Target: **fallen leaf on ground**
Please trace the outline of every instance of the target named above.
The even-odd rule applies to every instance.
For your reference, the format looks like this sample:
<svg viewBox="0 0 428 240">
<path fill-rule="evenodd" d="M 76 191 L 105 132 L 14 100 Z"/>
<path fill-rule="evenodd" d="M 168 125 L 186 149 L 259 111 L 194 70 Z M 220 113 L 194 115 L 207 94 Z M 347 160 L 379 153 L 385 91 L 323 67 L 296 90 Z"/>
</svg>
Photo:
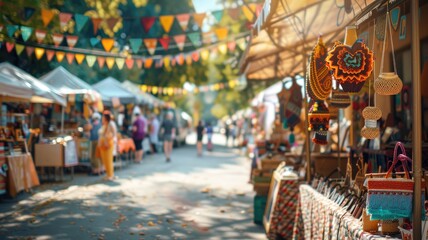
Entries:
<svg viewBox="0 0 428 240">
<path fill-rule="evenodd" d="M 208 188 L 203 188 L 201 191 L 201 193 L 209 193 L 210 191 L 210 189 Z"/>
<path fill-rule="evenodd" d="M 153 221 L 149 221 L 148 224 L 148 226 L 156 226 L 156 225 Z"/>
<path fill-rule="evenodd" d="M 181 225 L 184 229 L 185 227 L 186 229 L 187 225 L 186 223 L 182 223 Z"/>
<path fill-rule="evenodd" d="M 222 210 L 221 208 L 220 213 L 225 213 L 227 211 L 223 209 Z"/>
</svg>

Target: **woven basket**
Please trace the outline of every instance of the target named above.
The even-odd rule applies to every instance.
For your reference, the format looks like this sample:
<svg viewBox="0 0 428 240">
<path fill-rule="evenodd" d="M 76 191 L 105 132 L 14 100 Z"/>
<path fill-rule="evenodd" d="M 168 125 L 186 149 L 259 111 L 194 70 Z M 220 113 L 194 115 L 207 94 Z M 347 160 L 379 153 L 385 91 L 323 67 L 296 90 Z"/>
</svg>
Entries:
<svg viewBox="0 0 428 240">
<path fill-rule="evenodd" d="M 365 126 L 364 126 L 361 131 L 361 134 L 364 138 L 369 139 L 374 139 L 378 137 L 380 133 L 380 132 L 379 128 L 369 128 Z"/>
<path fill-rule="evenodd" d="M 363 231 L 371 233 L 377 233 L 378 231 L 378 225 L 380 221 L 378 220 L 370 220 L 370 215 L 368 215 L 365 208 L 364 209 L 362 215 L 362 217 Z"/>
<path fill-rule="evenodd" d="M 395 95 L 401 92 L 403 85 L 402 81 L 401 80 L 398 75 L 393 72 L 384 72 L 386 73 L 381 73 L 378 77 L 374 82 L 374 89 L 377 94 L 382 95 Z"/>
<path fill-rule="evenodd" d="M 362 115 L 364 119 L 377 120 L 381 118 L 382 116 L 382 112 L 379 108 L 375 107 L 367 107 L 362 111 Z"/>
</svg>

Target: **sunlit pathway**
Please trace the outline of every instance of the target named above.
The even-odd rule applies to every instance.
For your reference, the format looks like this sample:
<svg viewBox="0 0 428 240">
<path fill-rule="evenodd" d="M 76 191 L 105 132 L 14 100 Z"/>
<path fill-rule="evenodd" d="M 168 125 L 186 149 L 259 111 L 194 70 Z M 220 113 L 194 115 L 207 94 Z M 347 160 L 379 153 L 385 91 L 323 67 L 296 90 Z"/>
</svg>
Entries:
<svg viewBox="0 0 428 240">
<path fill-rule="evenodd" d="M 254 225 L 252 218 L 253 195 L 252 188 L 248 183 L 249 164 L 248 160 L 235 154 L 231 149 L 217 146 L 212 153 L 205 153 L 203 157 L 197 157 L 194 146 L 187 146 L 174 150 L 171 163 L 166 163 L 162 155 L 146 157 L 142 164 L 132 165 L 115 173 L 120 177 L 113 182 L 104 182 L 97 177 L 83 177 L 78 184 L 51 194 L 50 198 L 40 201 L 35 206 L 27 207 L 24 203 L 35 204 L 31 201 L 43 194 L 49 194 L 41 191 L 21 203 L 23 209 L 0 220 L 0 239 L 49 239 L 265 239 L 262 227 Z"/>
</svg>

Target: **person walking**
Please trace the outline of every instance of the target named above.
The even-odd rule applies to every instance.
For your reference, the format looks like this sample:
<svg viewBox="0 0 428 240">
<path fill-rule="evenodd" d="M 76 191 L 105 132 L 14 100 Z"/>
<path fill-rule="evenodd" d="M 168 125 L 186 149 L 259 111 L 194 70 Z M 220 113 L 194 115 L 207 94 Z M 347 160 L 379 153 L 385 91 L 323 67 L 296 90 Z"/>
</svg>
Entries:
<svg viewBox="0 0 428 240">
<path fill-rule="evenodd" d="M 228 124 L 226 124 L 225 127 L 225 137 L 226 139 L 225 146 L 229 146 L 228 145 L 230 134 L 230 129 Z"/>
<path fill-rule="evenodd" d="M 111 117 L 111 113 L 108 111 L 104 111 L 102 118 L 102 126 L 99 130 L 98 135 L 99 133 L 99 138 L 98 145 L 100 157 L 105 167 L 106 175 L 105 180 L 113 180 L 114 178 L 113 155 L 113 151 L 115 147 L 114 140 L 116 138 L 117 132 Z"/>
<path fill-rule="evenodd" d="M 206 130 L 208 141 L 207 145 L 207 149 L 208 151 L 212 151 L 213 149 L 212 137 L 213 135 L 213 126 L 212 128 L 211 123 L 208 123 L 207 126 Z"/>
<path fill-rule="evenodd" d="M 142 143 L 144 139 L 145 135 L 145 122 L 141 116 L 140 112 L 136 112 L 135 115 L 135 120 L 132 127 L 132 138 L 134 142 L 136 148 L 135 159 L 136 164 L 141 162 L 143 157 L 143 147 Z"/>
<path fill-rule="evenodd" d="M 102 126 L 101 120 L 101 116 L 98 112 L 94 112 L 92 116 L 92 128 L 90 134 L 91 149 L 95 150 L 98 144 L 99 136 L 98 132 Z M 93 153 L 91 157 L 91 165 L 92 171 L 90 175 L 92 175 L 96 176 L 102 173 L 102 165 L 99 157 L 97 157 L 95 153 L 97 151 L 92 151 Z"/>
<path fill-rule="evenodd" d="M 169 111 L 166 115 L 166 120 L 165 118 L 161 126 L 161 134 L 163 135 L 164 147 L 164 151 L 166 159 L 166 163 L 171 161 L 170 157 L 172 152 L 173 144 L 173 140 L 174 142 L 176 132 L 176 128 L 175 124 L 172 119 L 173 118 L 173 114 Z"/>
<path fill-rule="evenodd" d="M 158 136 L 159 132 L 159 122 L 155 114 L 151 114 L 150 118 L 150 122 L 149 135 L 151 147 L 151 153 L 154 154 L 158 152 L 157 150 L 157 146 L 159 142 Z"/>
<path fill-rule="evenodd" d="M 197 127 L 196 126 L 197 138 L 197 152 L 198 156 L 202 156 L 202 151 L 203 145 L 202 141 L 203 139 L 203 135 L 205 131 L 205 129 L 202 123 L 202 121 L 199 121 Z"/>
</svg>

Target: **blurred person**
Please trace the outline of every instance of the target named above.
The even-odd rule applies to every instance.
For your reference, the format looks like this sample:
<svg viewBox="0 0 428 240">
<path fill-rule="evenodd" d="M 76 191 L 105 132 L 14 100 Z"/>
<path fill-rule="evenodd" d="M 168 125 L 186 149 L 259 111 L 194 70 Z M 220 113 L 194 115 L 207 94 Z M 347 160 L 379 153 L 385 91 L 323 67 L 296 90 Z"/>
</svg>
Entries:
<svg viewBox="0 0 428 240">
<path fill-rule="evenodd" d="M 213 128 L 210 122 L 207 124 L 206 131 L 208 140 L 207 145 L 207 149 L 208 151 L 212 151 L 213 149 L 212 137 L 213 135 Z"/>
<path fill-rule="evenodd" d="M 202 156 L 203 145 L 202 141 L 203 139 L 203 135 L 205 131 L 205 129 L 203 125 L 201 120 L 200 119 L 196 128 L 197 138 L 197 152 L 198 156 Z"/>
<path fill-rule="evenodd" d="M 226 124 L 225 127 L 225 135 L 226 141 L 225 146 L 229 146 L 228 145 L 230 134 L 230 129 L 228 124 Z"/>
<path fill-rule="evenodd" d="M 237 136 L 236 131 L 236 127 L 233 125 L 231 125 L 230 128 L 232 139 L 232 147 L 236 146 L 235 145 L 236 137 Z"/>
<path fill-rule="evenodd" d="M 91 149 L 95 150 L 97 146 L 99 138 L 99 131 L 102 126 L 101 119 L 101 115 L 96 112 L 92 114 L 92 128 L 90 132 L 90 137 L 89 139 L 91 143 Z M 97 175 L 101 174 L 102 170 L 102 167 L 101 162 L 99 157 L 95 156 L 95 151 L 91 151 L 93 152 L 93 153 L 91 157 L 91 163 L 92 173 L 89 175 Z"/>
<path fill-rule="evenodd" d="M 159 122 L 155 114 L 151 114 L 150 119 L 149 137 L 151 146 L 151 150 L 152 154 L 157 153 L 157 146 L 159 142 L 158 136 L 159 132 Z"/>
<path fill-rule="evenodd" d="M 135 120 L 132 127 L 132 138 L 134 142 L 136 149 L 135 158 L 135 162 L 139 163 L 142 161 L 143 155 L 143 147 L 142 143 L 144 139 L 145 135 L 145 129 L 146 125 L 142 117 L 141 116 L 140 112 L 136 112 L 135 115 Z"/>
<path fill-rule="evenodd" d="M 116 127 L 112 119 L 111 115 L 109 111 L 104 111 L 102 118 L 102 126 L 99 130 L 98 135 L 99 133 L 99 138 L 98 142 L 99 152 L 101 159 L 106 171 L 107 176 L 103 179 L 110 181 L 114 179 L 113 155 L 113 153 L 115 146 L 114 140 L 115 140 L 117 133 Z"/>
<path fill-rule="evenodd" d="M 164 145 L 164 151 L 166 159 L 166 163 L 171 161 L 170 157 L 172 152 L 173 144 L 173 142 L 175 138 L 176 130 L 176 126 L 172 119 L 174 117 L 173 116 L 172 112 L 167 112 L 166 117 L 162 123 L 161 128 L 161 133 L 163 137 Z"/>
</svg>

